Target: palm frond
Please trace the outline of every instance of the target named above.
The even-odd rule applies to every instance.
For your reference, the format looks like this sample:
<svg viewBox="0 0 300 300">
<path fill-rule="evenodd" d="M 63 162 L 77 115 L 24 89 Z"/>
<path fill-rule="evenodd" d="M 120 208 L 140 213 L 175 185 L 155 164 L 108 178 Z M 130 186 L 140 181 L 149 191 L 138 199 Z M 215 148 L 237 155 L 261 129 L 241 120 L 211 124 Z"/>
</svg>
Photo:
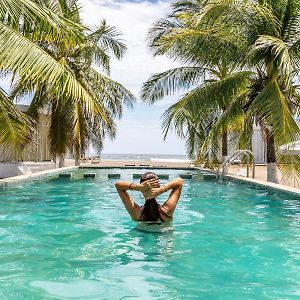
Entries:
<svg viewBox="0 0 300 300">
<path fill-rule="evenodd" d="M 199 87 L 195 88 L 186 94 L 177 102 L 177 106 L 178 110 L 184 108 L 188 108 L 189 110 L 200 111 L 215 110 L 222 109 L 228 106 L 228 103 L 230 103 L 231 99 L 238 97 L 248 91 L 250 84 L 250 78 L 251 72 L 242 71 L 240 72 L 234 73 L 220 80 L 213 81 L 208 83 L 205 83 Z"/>
<path fill-rule="evenodd" d="M 242 132 L 245 130 L 246 126 L 245 121 L 249 118 L 248 113 L 243 110 L 244 105 L 247 100 L 248 91 L 238 97 L 232 98 L 230 104 L 225 111 L 222 112 L 215 120 L 215 121 L 210 128 L 209 132 L 207 136 L 203 142 L 203 147 L 202 145 L 201 153 L 207 151 L 210 145 L 218 140 L 222 132 L 224 127 L 228 127 L 229 131 Z"/>
<path fill-rule="evenodd" d="M 182 67 L 173 69 L 160 73 L 155 74 L 150 77 L 143 85 L 141 93 L 141 99 L 150 103 L 153 103 L 159 99 L 163 98 L 164 96 L 173 94 L 181 90 L 187 89 L 195 85 L 195 84 L 199 84 L 203 80 L 203 76 L 206 69 L 201 67 L 195 67 Z"/>
<path fill-rule="evenodd" d="M 278 167 L 282 175 L 282 181 L 287 183 L 291 183 L 292 182 L 296 185 L 300 185 L 300 157 L 298 156 L 294 156 L 277 154 Z"/>
<path fill-rule="evenodd" d="M 291 82 L 292 68 L 291 61 L 288 48 L 284 41 L 273 36 L 261 35 L 257 40 L 251 48 L 250 48 L 248 56 L 252 64 L 255 65 L 265 61 L 266 57 L 269 58 L 267 63 L 268 65 L 270 75 L 278 76 L 279 73 L 283 78 L 285 86 L 290 87 Z"/>
<path fill-rule="evenodd" d="M 105 20 L 102 20 L 102 21 L 99 27 L 94 30 L 93 32 L 88 35 L 88 39 L 99 45 L 99 47 L 105 50 L 111 51 L 113 54 L 117 59 L 121 59 L 127 47 L 126 46 L 119 38 L 121 34 L 115 27 L 112 27 L 107 25 Z"/>
<path fill-rule="evenodd" d="M 32 133 L 34 132 L 34 125 L 33 121 L 27 116 L 24 113 L 20 112 L 7 96 L 5 92 L 1 88 L 0 91 L 0 146 L 4 151 L 6 153 L 16 153 L 20 154 L 22 149 L 26 144 L 30 143 Z"/>
<path fill-rule="evenodd" d="M 0 68 L 4 70 L 10 70 L 28 81 L 38 84 L 42 81 L 46 81 L 52 84 L 58 98 L 64 93 L 75 100 L 84 99 L 86 105 L 89 110 L 92 111 L 92 99 L 85 89 L 79 83 L 71 72 L 63 65 L 63 61 L 58 62 L 34 43 L 0 22 L 0 39 L 5 42 L 0 44 Z"/>
<path fill-rule="evenodd" d="M 291 111 L 289 105 L 288 100 L 282 92 L 279 87 L 276 81 L 267 84 L 264 88 L 259 94 L 253 101 L 250 106 L 250 110 L 251 114 L 257 116 L 269 129 L 274 135 L 277 145 L 278 146 L 293 141 L 299 133 L 299 128 L 294 119 Z"/>
<path fill-rule="evenodd" d="M 83 38 L 82 31 L 84 27 L 50 10 L 44 5 L 38 4 L 30 0 L 0 0 L 0 15 L 5 20 L 12 20 L 10 24 L 15 24 L 15 29 L 18 29 L 21 17 L 25 20 L 39 28 L 37 31 L 36 28 L 32 27 L 32 38 L 42 41 L 44 40 L 51 41 L 68 41 L 69 44 L 73 43 L 74 45 Z"/>
<path fill-rule="evenodd" d="M 86 82 L 90 85 L 94 92 L 96 97 L 100 101 L 110 110 L 112 114 L 121 118 L 123 109 L 122 108 L 123 104 L 129 108 L 132 108 L 134 103 L 135 103 L 135 99 L 134 95 L 123 86 L 117 82 L 104 75 L 99 73 L 94 69 L 90 68 L 88 73 L 86 73 Z"/>
</svg>

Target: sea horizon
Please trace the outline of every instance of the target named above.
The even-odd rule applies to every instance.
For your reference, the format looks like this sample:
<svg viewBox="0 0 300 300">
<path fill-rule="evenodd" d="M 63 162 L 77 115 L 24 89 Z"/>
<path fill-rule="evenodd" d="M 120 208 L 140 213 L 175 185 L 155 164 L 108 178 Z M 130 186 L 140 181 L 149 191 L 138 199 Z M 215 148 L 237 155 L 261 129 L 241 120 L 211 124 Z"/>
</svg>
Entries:
<svg viewBox="0 0 300 300">
<path fill-rule="evenodd" d="M 118 153 L 120 154 L 112 153 L 102 153 L 100 156 L 101 160 L 107 160 L 124 161 L 122 160 L 129 161 L 149 161 L 158 162 L 162 161 L 169 162 L 189 162 L 190 160 L 186 154 L 154 154 L 130 153 L 132 154 L 124 153 Z"/>
</svg>

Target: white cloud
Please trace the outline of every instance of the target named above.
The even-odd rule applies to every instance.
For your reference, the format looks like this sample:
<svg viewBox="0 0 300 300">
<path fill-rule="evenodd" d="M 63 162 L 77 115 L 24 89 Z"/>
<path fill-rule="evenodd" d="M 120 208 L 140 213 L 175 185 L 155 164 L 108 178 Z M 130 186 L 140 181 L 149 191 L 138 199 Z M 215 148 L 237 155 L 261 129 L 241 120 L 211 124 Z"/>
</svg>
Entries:
<svg viewBox="0 0 300 300">
<path fill-rule="evenodd" d="M 102 19 L 106 19 L 108 24 L 115 27 L 123 33 L 123 38 L 128 48 L 124 58 L 120 61 L 113 59 L 111 65 L 111 77 L 121 83 L 138 97 L 142 84 L 154 73 L 161 72 L 178 65 L 165 57 L 153 57 L 152 53 L 147 47 L 147 34 L 149 29 L 155 21 L 167 15 L 171 2 L 167 1 L 148 2 L 148 1 L 135 2 L 123 1 L 81 0 L 80 3 L 82 7 L 82 18 L 85 23 L 91 26 L 99 24 Z M 171 135 L 166 142 L 163 141 L 161 129 L 161 122 L 160 118 L 167 106 L 174 102 L 174 98 L 167 97 L 167 99 L 158 103 L 153 106 L 150 106 L 139 103 L 134 111 L 125 111 L 122 121 L 118 121 L 118 135 L 116 140 L 112 142 L 107 140 L 105 143 L 104 152 L 109 153 L 120 153 L 120 149 L 125 153 L 185 153 L 183 141 L 177 139 L 176 135 Z"/>
<path fill-rule="evenodd" d="M 123 33 L 122 37 L 126 44 L 128 49 L 123 59 L 120 61 L 113 59 L 111 64 L 112 68 L 111 77 L 120 82 L 135 92 L 136 97 L 143 82 L 148 79 L 150 75 L 156 72 L 160 72 L 176 66 L 173 62 L 165 57 L 153 57 L 151 51 L 147 47 L 147 38 L 148 30 L 155 21 L 167 14 L 170 6 L 170 2 L 161 1 L 155 2 L 123 2 L 113 1 L 81 0 L 82 6 L 82 18 L 84 22 L 91 26 L 99 24 L 102 19 L 106 19 L 108 24 L 115 27 Z"/>
</svg>

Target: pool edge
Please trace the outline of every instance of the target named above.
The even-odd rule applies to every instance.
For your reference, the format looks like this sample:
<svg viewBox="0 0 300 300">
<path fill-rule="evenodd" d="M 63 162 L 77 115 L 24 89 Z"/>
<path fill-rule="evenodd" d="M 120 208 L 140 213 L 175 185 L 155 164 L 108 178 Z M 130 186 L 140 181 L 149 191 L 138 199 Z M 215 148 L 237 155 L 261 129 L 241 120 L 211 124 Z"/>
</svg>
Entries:
<svg viewBox="0 0 300 300">
<path fill-rule="evenodd" d="M 280 184 L 273 183 L 258 179 L 248 177 L 244 177 L 236 175 L 228 174 L 224 174 L 224 177 L 232 181 L 244 182 L 245 183 L 250 183 L 254 185 L 279 191 L 290 194 L 296 195 L 300 196 L 300 189 L 295 188 L 287 186 Z M 205 168 L 194 168 L 199 170 L 208 172 L 217 175 L 217 171 Z"/>
</svg>

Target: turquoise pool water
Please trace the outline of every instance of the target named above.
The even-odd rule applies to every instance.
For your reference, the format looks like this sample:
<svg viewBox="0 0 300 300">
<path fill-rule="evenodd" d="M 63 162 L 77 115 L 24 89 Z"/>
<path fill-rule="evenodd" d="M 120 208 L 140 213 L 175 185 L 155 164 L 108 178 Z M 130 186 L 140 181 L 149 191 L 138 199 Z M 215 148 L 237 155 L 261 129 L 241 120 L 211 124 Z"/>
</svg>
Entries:
<svg viewBox="0 0 300 300">
<path fill-rule="evenodd" d="M 0 191 L 0 299 L 275 299 L 300 299 L 300 202 L 296 197 L 243 184 L 228 182 L 185 180 L 182 195 L 171 226 L 146 232 L 130 220 L 114 188 L 114 180 L 107 180 L 107 174 L 118 170 L 97 170 L 97 179 L 81 180 L 83 170 L 78 170 L 72 180 L 50 179 L 20 184 L 10 189 Z M 129 179 L 136 170 L 122 170 L 122 178 Z M 183 171 L 158 171 L 158 173 L 170 173 L 172 178 Z M 138 194 L 134 193 L 137 202 L 141 203 Z"/>
</svg>

